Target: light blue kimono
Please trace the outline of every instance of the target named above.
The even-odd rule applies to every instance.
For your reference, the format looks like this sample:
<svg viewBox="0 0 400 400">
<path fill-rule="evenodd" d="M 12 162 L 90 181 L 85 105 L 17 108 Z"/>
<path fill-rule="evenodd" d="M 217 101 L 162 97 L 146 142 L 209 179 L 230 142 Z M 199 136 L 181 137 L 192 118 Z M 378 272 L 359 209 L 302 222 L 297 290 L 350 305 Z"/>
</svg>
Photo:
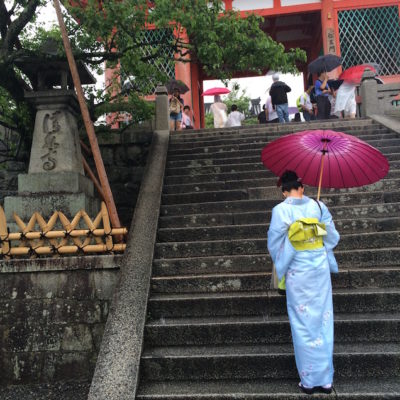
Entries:
<svg viewBox="0 0 400 400">
<path fill-rule="evenodd" d="M 289 197 L 273 209 L 270 227 L 268 233 L 268 248 L 275 266 L 278 278 L 286 277 L 286 288 L 287 306 L 293 340 L 296 363 L 302 384 L 307 387 L 327 385 L 333 383 L 333 343 L 334 337 L 332 291 L 330 272 L 338 273 L 338 267 L 333 253 L 333 249 L 339 241 L 339 234 L 335 228 L 331 215 L 326 206 L 320 202 L 321 210 L 316 201 L 303 195 L 302 199 Z M 327 235 L 323 237 L 324 247 L 313 250 L 296 251 L 288 238 L 288 230 L 291 224 L 301 218 L 316 218 L 326 224 Z"/>
</svg>

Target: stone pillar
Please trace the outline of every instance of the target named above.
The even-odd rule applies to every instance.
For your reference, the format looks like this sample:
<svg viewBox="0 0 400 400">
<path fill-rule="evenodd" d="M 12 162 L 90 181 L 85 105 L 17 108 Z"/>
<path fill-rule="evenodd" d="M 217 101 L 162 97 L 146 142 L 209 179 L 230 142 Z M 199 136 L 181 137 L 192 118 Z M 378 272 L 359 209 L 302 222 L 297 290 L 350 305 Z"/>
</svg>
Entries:
<svg viewBox="0 0 400 400">
<path fill-rule="evenodd" d="M 156 119 L 155 127 L 156 131 L 169 130 L 169 107 L 168 92 L 165 86 L 158 85 L 155 92 L 156 96 L 156 113 L 155 111 Z"/>
<path fill-rule="evenodd" d="M 57 89 L 29 93 L 25 96 L 34 104 L 37 110 L 28 174 L 19 174 L 18 179 L 18 195 L 5 198 L 4 205 L 7 221 L 13 222 L 13 212 L 15 212 L 26 222 L 36 210 L 46 219 L 50 217 L 56 210 L 61 211 L 68 217 L 72 218 L 79 210 L 83 209 L 91 216 L 97 214 L 99 207 L 99 201 L 94 198 L 93 183 L 84 174 L 77 122 L 76 118 L 79 112 L 79 108 L 75 93 L 71 90 Z"/>
<path fill-rule="evenodd" d="M 375 78 L 375 73 L 369 69 L 366 69 L 363 75 L 360 90 L 360 94 L 362 99 L 361 110 L 361 117 L 367 117 L 375 114 L 381 114 L 380 105 L 378 97 L 378 86 L 377 82 Z"/>
</svg>

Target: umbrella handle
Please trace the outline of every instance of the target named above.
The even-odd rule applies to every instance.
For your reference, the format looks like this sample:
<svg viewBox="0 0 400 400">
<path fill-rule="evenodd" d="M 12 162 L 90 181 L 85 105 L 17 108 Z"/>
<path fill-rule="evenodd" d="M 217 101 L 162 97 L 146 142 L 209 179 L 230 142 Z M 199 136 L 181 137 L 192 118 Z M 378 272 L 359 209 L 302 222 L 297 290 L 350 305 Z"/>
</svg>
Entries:
<svg viewBox="0 0 400 400">
<path fill-rule="evenodd" d="M 324 147 L 322 151 L 323 154 L 322 154 L 320 170 L 319 182 L 318 187 L 317 199 L 319 202 L 320 197 L 322 181 L 323 172 L 324 166 L 324 161 L 326 152 L 327 141 L 324 141 Z"/>
</svg>

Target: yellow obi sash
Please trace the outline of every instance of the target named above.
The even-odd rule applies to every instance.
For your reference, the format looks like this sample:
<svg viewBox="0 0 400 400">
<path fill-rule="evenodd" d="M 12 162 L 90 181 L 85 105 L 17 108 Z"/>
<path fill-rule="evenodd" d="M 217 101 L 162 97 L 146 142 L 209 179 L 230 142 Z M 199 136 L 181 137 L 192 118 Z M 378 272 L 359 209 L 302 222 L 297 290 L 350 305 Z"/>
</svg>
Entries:
<svg viewBox="0 0 400 400">
<path fill-rule="evenodd" d="M 320 223 L 317 218 L 301 218 L 293 223 L 290 227 L 288 233 L 288 237 L 295 250 L 300 251 L 311 250 L 318 249 L 323 247 L 323 236 L 327 236 L 326 227 L 324 223 Z"/>
</svg>

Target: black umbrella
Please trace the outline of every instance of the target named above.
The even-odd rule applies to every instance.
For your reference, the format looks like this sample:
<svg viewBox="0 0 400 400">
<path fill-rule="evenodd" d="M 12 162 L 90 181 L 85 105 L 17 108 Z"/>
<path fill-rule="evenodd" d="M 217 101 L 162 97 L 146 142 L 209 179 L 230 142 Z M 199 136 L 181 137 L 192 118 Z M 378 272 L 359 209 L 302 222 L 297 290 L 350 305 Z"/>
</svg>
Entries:
<svg viewBox="0 0 400 400">
<path fill-rule="evenodd" d="M 335 90 L 338 90 L 341 85 L 344 81 L 339 79 L 331 79 L 327 81 L 329 87 Z"/>
<path fill-rule="evenodd" d="M 168 91 L 168 93 L 172 94 L 174 91 L 174 90 L 178 89 L 181 95 L 189 91 L 189 87 L 183 82 L 179 80 L 171 79 L 170 81 L 166 83 L 166 87 Z"/>
<path fill-rule="evenodd" d="M 310 73 L 314 73 L 325 72 L 323 71 L 329 72 L 340 66 L 342 63 L 342 58 L 332 54 L 326 54 L 328 55 L 321 56 L 316 59 L 313 61 L 308 65 L 308 69 Z"/>
</svg>

